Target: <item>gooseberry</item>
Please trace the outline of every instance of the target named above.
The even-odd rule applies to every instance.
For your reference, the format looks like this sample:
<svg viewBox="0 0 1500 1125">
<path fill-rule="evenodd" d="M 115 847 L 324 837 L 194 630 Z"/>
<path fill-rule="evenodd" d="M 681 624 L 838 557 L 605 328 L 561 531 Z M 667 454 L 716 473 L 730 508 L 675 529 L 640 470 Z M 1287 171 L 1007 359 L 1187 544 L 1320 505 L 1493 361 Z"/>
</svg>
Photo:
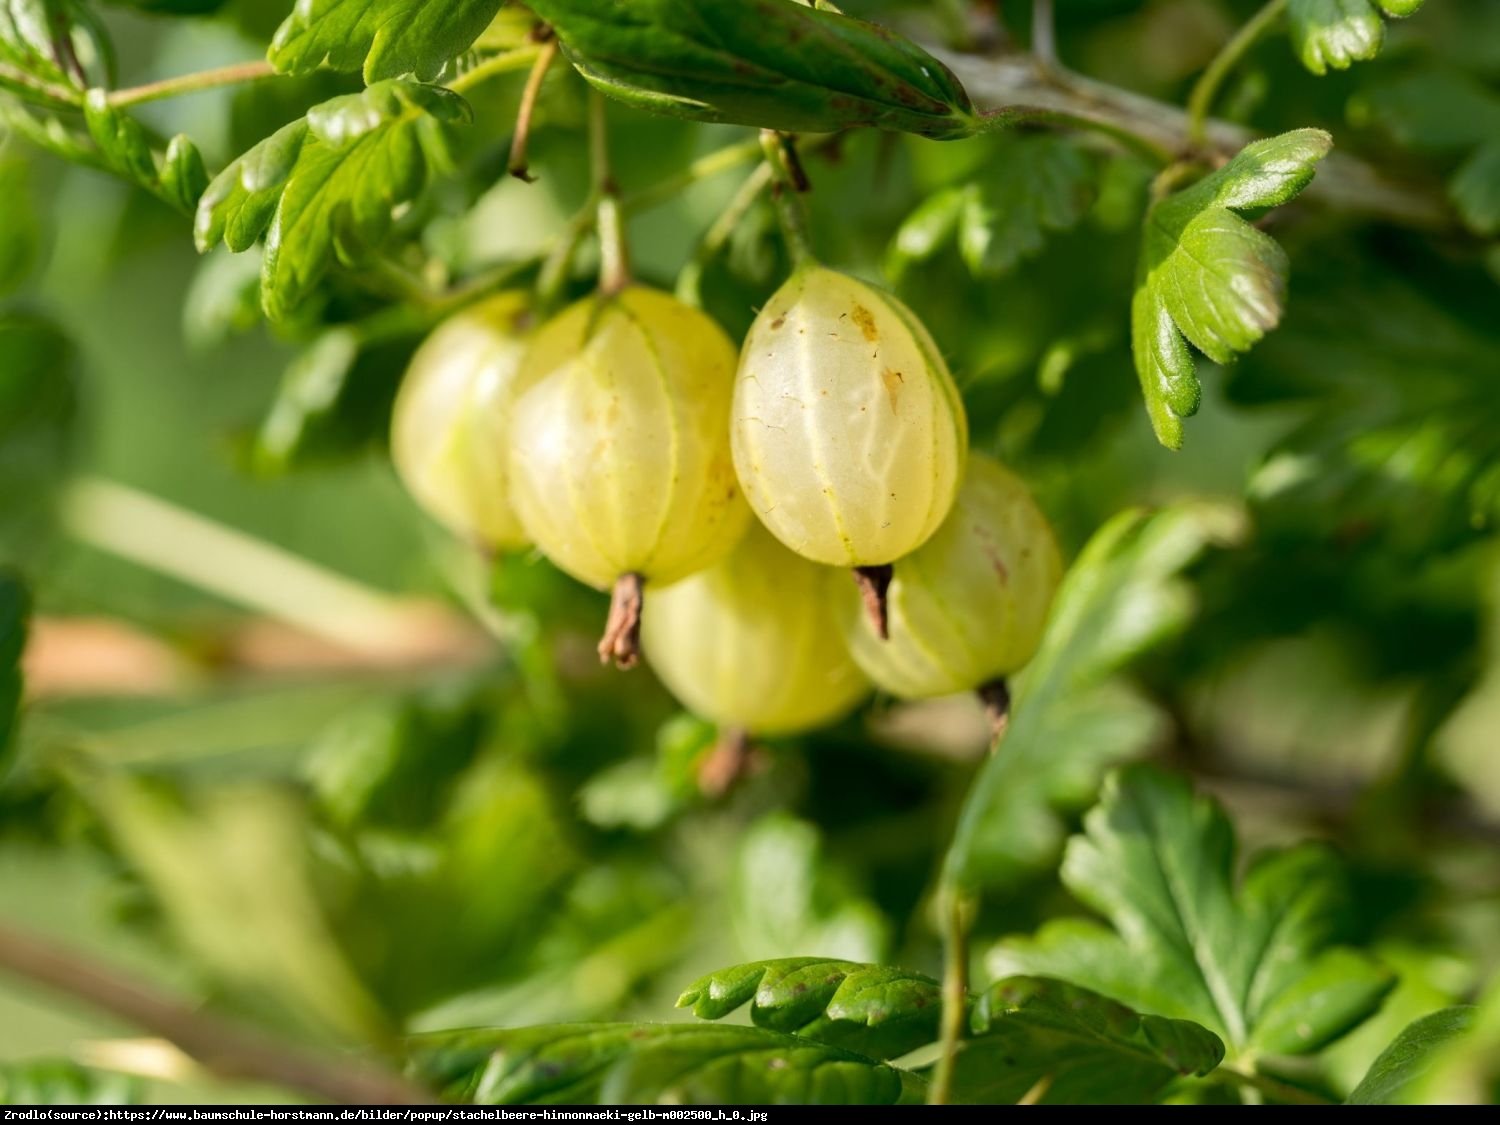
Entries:
<svg viewBox="0 0 1500 1125">
<path fill-rule="evenodd" d="M 938 531 L 922 548 L 895 562 L 888 592 L 889 639 L 879 639 L 851 592 L 841 602 L 842 621 L 853 659 L 881 689 L 908 700 L 981 689 L 1023 667 L 1036 651 L 1062 572 L 1061 555 L 1048 522 L 1021 479 L 990 457 L 970 454 L 965 480 L 951 514 Z"/>
<path fill-rule="evenodd" d="M 500 550 L 522 547 L 529 541 L 510 502 L 508 433 L 516 375 L 524 352 L 532 314 L 529 297 L 523 292 L 502 292 L 449 318 L 419 347 L 402 382 L 392 415 L 391 452 L 395 467 L 408 492 L 427 513 L 457 535 Z"/>
<path fill-rule="evenodd" d="M 600 653 L 626 668 L 635 662 L 642 586 L 670 584 L 716 562 L 731 550 L 750 519 L 732 465 L 727 431 L 736 352 L 726 335 L 710 317 L 662 292 L 630 285 L 617 293 L 602 293 L 576 303 L 538 331 L 518 375 L 510 460 L 513 503 L 530 537 L 559 568 L 595 588 L 615 590 L 615 601 Z"/>
<path fill-rule="evenodd" d="M 846 581 L 837 573 L 790 552 L 761 527 L 753 524 L 731 555 L 717 565 L 655 594 L 642 634 L 649 664 L 668 688 L 691 711 L 724 727 L 741 728 L 755 735 L 789 734 L 822 725 L 847 713 L 870 691 L 868 681 L 851 659 L 837 624 L 833 583 Z"/>
</svg>

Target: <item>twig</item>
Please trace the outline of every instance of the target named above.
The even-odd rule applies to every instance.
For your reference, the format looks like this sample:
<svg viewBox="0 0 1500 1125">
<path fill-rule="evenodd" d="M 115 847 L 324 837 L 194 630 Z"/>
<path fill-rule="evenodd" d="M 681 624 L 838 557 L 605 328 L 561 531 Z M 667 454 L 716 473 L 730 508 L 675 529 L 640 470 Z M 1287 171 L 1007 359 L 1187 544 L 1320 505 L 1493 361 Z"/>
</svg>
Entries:
<svg viewBox="0 0 1500 1125">
<path fill-rule="evenodd" d="M 264 1081 L 342 1105 L 434 1104 L 431 1095 L 383 1069 L 355 1059 L 290 1050 L 258 1032 L 197 1011 L 54 944 L 0 925 L 0 967 L 15 975 L 82 1000 L 169 1041 L 222 1079 Z"/>
<path fill-rule="evenodd" d="M 134 87 L 116 90 L 109 94 L 108 103 L 115 108 L 125 108 L 149 102 L 222 87 L 267 79 L 276 76 L 275 68 L 266 60 L 257 60 L 165 79 Z"/>
<path fill-rule="evenodd" d="M 1196 147 L 1205 144 L 1208 116 L 1218 91 L 1228 76 L 1249 50 L 1281 16 L 1287 7 L 1287 0 L 1270 0 L 1248 21 L 1247 21 L 1211 61 L 1192 89 L 1187 104 L 1189 143 Z"/>
<path fill-rule="evenodd" d="M 1064 79 L 1045 71 L 1031 55 L 1016 53 L 993 58 L 967 55 L 933 44 L 923 46 L 951 68 L 978 104 L 1006 110 L 1022 104 L 1030 111 L 1051 110 L 1114 126 L 1161 150 L 1176 153 L 1188 149 L 1188 115 L 1180 107 L 1071 73 Z M 1451 228 L 1455 223 L 1447 204 L 1438 193 L 1391 181 L 1369 164 L 1336 152 L 1320 164 L 1318 173 L 1304 195 L 1330 206 L 1421 228 Z M 1228 157 L 1257 136 L 1253 131 L 1229 123 L 1210 120 L 1206 127 L 1206 141 L 1213 157 Z"/>
</svg>

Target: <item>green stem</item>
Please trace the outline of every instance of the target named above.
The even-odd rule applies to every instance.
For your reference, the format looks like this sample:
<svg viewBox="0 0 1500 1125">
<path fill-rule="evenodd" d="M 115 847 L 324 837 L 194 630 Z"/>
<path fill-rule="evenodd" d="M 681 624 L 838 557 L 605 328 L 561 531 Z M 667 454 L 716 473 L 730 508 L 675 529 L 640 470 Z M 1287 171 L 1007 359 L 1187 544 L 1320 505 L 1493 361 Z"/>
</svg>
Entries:
<svg viewBox="0 0 1500 1125">
<path fill-rule="evenodd" d="M 1289 1104 L 1320 1105 L 1338 1104 L 1333 1100 L 1313 1092 L 1261 1075 L 1242 1071 L 1229 1067 L 1221 1067 L 1213 1073 L 1213 1077 L 1242 1088 L 1260 1093 Z"/>
<path fill-rule="evenodd" d="M 618 293 L 631 283 L 629 259 L 618 189 L 613 177 L 609 156 L 606 109 L 604 96 L 593 90 L 590 95 L 589 138 L 598 238 L 600 250 L 600 290 L 606 294 Z"/>
<path fill-rule="evenodd" d="M 276 76 L 276 72 L 270 63 L 264 60 L 256 60 L 165 79 L 135 87 L 122 89 L 111 92 L 108 99 L 111 106 L 121 109 L 145 103 L 227 86 L 262 80 Z"/>
<path fill-rule="evenodd" d="M 530 69 L 544 49 L 544 44 L 532 43 L 495 55 L 449 81 L 447 87 L 457 93 L 464 93 L 499 75 Z"/>
<path fill-rule="evenodd" d="M 1173 156 L 1168 150 L 1127 129 L 1112 122 L 1082 113 L 1019 105 L 1012 105 L 984 112 L 977 116 L 971 132 L 976 135 L 1028 125 L 1042 125 L 1091 131 L 1114 140 L 1123 147 L 1158 165 L 1168 163 Z"/>
<path fill-rule="evenodd" d="M 786 142 L 782 135 L 773 130 L 761 130 L 761 145 L 772 176 L 772 192 L 787 248 L 795 267 L 813 260 L 806 209 L 800 196 L 800 192 L 787 159 Z"/>
<path fill-rule="evenodd" d="M 975 909 L 973 898 L 948 885 L 943 890 L 943 933 L 945 964 L 942 986 L 942 1006 L 939 1043 L 940 1051 L 928 1097 L 928 1104 L 945 1105 L 950 1102 L 957 1057 L 966 1028 L 969 1002 L 968 985 L 969 952 L 968 939 Z"/>
<path fill-rule="evenodd" d="M 1232 70 L 1263 34 L 1269 30 L 1285 11 L 1289 0 L 1269 0 L 1225 45 L 1201 75 L 1191 91 L 1187 104 L 1188 122 L 1188 140 L 1194 147 L 1201 147 L 1206 140 L 1209 115 L 1218 91 Z"/>
<path fill-rule="evenodd" d="M 769 164 L 762 163 L 744 181 L 724 209 L 705 233 L 692 257 L 679 274 L 676 289 L 677 296 L 685 302 L 697 306 L 702 304 L 701 282 L 707 266 L 716 259 L 751 209 L 772 182 L 772 172 Z"/>
</svg>

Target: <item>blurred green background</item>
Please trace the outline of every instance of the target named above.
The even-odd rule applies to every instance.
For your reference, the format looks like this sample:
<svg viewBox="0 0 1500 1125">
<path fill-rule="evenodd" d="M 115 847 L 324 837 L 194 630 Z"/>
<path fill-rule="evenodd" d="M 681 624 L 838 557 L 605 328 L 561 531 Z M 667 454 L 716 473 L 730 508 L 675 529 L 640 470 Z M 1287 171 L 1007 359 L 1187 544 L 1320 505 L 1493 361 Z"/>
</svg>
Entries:
<svg viewBox="0 0 1500 1125">
<path fill-rule="evenodd" d="M 627 677 L 593 666 L 590 637 L 604 605 L 535 558 L 479 560 L 426 522 L 397 485 L 381 443 L 395 380 L 420 330 L 371 350 L 329 399 L 284 374 L 323 329 L 373 312 L 371 297 L 335 280 L 305 322 L 268 330 L 254 313 L 254 277 L 221 250 L 199 259 L 183 217 L 119 181 L 42 156 L 15 137 L 1 141 L 7 384 L 0 394 L 0 534 L 35 596 L 30 698 L 0 779 L 0 913 L 221 1011 L 310 1043 L 381 1042 L 403 1031 L 592 1018 L 663 1018 L 682 985 L 710 968 L 763 957 L 822 954 L 937 968 L 929 889 L 986 736 L 977 706 L 964 699 L 912 707 L 881 699 L 834 730 L 759 748 L 753 773 L 723 800 L 698 793 L 694 772 L 715 738 L 639 670 Z M 1132 665 L 1162 726 L 1146 746 L 1097 730 L 1074 793 L 1036 797 L 1075 821 L 1106 761 L 1144 753 L 1186 769 L 1234 810 L 1248 848 L 1314 835 L 1334 841 L 1355 871 L 1354 936 L 1403 972 L 1384 1037 L 1352 1045 L 1332 1082 L 1346 1089 L 1405 1020 L 1473 992 L 1500 963 L 1500 666 L 1493 663 L 1500 566 L 1494 541 L 1500 356 L 1497 250 L 1472 232 L 1412 230 L 1299 204 L 1273 220 L 1293 264 L 1288 320 L 1230 372 L 1202 365 L 1207 398 L 1179 455 L 1155 444 L 1128 359 L 1128 302 L 1149 168 L 1092 146 L 1086 210 L 1032 254 L 976 279 L 951 248 L 903 267 L 898 285 L 949 354 L 971 412 L 974 440 L 1027 475 L 1071 556 L 1121 508 L 1213 500 L 1239 530 L 1186 566 L 1193 613 Z M 1320 80 L 1305 73 L 1278 36 L 1259 45 L 1226 94 L 1226 112 L 1264 132 L 1319 123 L 1348 151 L 1435 195 L 1474 142 L 1433 124 L 1500 110 L 1500 4 L 1451 0 L 1393 28 L 1381 59 Z M 398 244 L 457 278 L 533 256 L 560 230 L 586 193 L 581 83 L 559 72 L 548 83 L 532 144 L 533 186 L 502 175 L 521 75 L 475 91 L 476 126 L 453 138 L 453 169 L 401 225 Z M 832 265 L 888 281 L 893 236 L 922 201 L 951 185 L 990 178 L 1026 136 L 945 144 L 858 134 L 809 162 L 815 243 Z M 1172 102 L 1255 6 L 1228 0 L 1058 0 L 1061 54 L 1080 72 Z M 258 56 L 287 5 L 241 1 L 212 18 L 163 20 L 109 8 L 122 84 Z M 141 110 L 162 132 L 190 132 L 214 167 L 347 82 L 322 76 L 197 95 Z M 0 978 L 0 1061 L 62 1058 L 149 1071 L 179 1059 L 126 1065 L 132 1030 L 59 998 Z M 740 180 L 729 172 L 639 214 L 629 226 L 640 275 L 667 288 Z M 737 335 L 785 268 L 769 209 L 755 210 L 705 278 L 705 303 Z M 612 112 L 618 180 L 638 191 L 741 132 Z M 981 918 L 980 937 L 1025 930 L 1072 907 L 1047 862 L 1009 872 Z M 380 608 L 390 641 L 359 652 L 307 634 L 327 603 L 290 582 L 310 565 L 331 590 Z M 285 1098 L 177 1072 L 144 1088 L 156 1100 Z M 942 4 L 845 4 L 940 41 Z M 230 591 L 181 580 L 184 561 L 212 548 L 246 564 Z M 1015 37 L 1026 38 L 1027 5 L 1003 5 Z"/>
</svg>

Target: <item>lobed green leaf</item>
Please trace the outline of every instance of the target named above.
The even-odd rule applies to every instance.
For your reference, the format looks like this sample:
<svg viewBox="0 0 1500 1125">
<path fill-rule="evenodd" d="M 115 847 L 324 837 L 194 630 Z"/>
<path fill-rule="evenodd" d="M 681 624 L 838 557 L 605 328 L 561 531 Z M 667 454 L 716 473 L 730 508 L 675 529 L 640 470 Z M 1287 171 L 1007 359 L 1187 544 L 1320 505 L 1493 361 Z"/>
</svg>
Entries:
<svg viewBox="0 0 1500 1125">
<path fill-rule="evenodd" d="M 1161 443 L 1175 450 L 1183 441 L 1182 419 L 1197 411 L 1202 391 L 1187 342 L 1221 365 L 1247 350 L 1279 323 L 1283 311 L 1288 262 L 1277 242 L 1251 225 L 1239 212 L 1258 212 L 1293 199 L 1311 180 L 1316 164 L 1331 150 L 1331 137 L 1321 130 L 1304 129 L 1249 144 L 1225 166 L 1191 186 L 1152 205 L 1146 216 L 1132 310 L 1132 344 L 1135 364 L 1153 426 Z"/>
<path fill-rule="evenodd" d="M 1423 0 L 1290 0 L 1287 11 L 1293 46 L 1300 60 L 1313 74 L 1324 75 L 1330 69 L 1345 70 L 1355 61 L 1377 57 L 1384 42 L 1385 26 L 1382 16 L 1397 18 L 1412 14 L 1422 6 Z"/>
<path fill-rule="evenodd" d="M 267 58 L 282 73 L 303 74 L 325 66 L 342 71 L 362 71 L 367 85 L 410 74 L 427 81 L 437 77 L 448 62 L 468 49 L 491 22 L 505 0 L 299 0 L 275 34 Z"/>
<path fill-rule="evenodd" d="M 936 1040 L 940 1007 L 940 984 L 928 976 L 896 968 L 812 957 L 800 957 L 750 963 L 714 972 L 690 985 L 677 1000 L 678 1007 L 690 1007 L 699 1019 L 720 1020 L 748 1002 L 754 1025 L 853 1050 L 873 1058 L 893 1059 Z"/>
<path fill-rule="evenodd" d="M 1218 803 L 1194 795 L 1186 781 L 1147 767 L 1131 767 L 1110 777 L 1100 804 L 1085 818 L 1085 833 L 1069 842 L 1062 870 L 1063 882 L 1075 897 L 1111 921 L 1114 930 L 1075 918 L 1049 923 L 1032 939 L 1002 942 L 988 961 L 994 973 L 1028 973 L 1070 980 L 1138 1009 L 1198 1022 L 1223 1038 L 1233 1053 L 1307 1054 L 1338 1038 L 1374 1011 L 1394 983 L 1391 973 L 1362 955 L 1333 945 L 1347 900 L 1340 870 L 1328 850 L 1312 845 L 1270 853 L 1256 860 L 1235 888 L 1235 831 Z"/>
<path fill-rule="evenodd" d="M 264 235 L 267 243 L 262 268 L 262 301 L 269 318 L 283 320 L 309 295 L 336 261 L 351 263 L 366 257 L 385 240 L 397 210 L 418 198 L 427 185 L 433 167 L 445 159 L 440 125 L 470 120 L 468 103 L 449 90 L 408 80 L 390 80 L 371 86 L 359 93 L 329 100 L 264 140 L 227 167 L 203 193 L 194 227 L 200 253 L 222 241 L 238 253 Z"/>
<path fill-rule="evenodd" d="M 484 1105 L 563 1104 L 824 1104 L 883 1105 L 921 1101 L 922 1083 L 917 1077 L 854 1053 L 762 1028 L 724 1026 L 627 1024 L 567 1024 L 525 1028 L 443 1033 L 415 1040 L 411 1055 L 414 1074 L 437 1087 L 447 1100 Z"/>
<path fill-rule="evenodd" d="M 1067 982 L 1037 977 L 1012 977 L 995 982 L 979 999 L 972 1017 L 972 1038 L 964 1042 L 955 1070 L 954 1089 L 956 1101 L 989 1104 L 1013 1104 L 1032 1090 L 1042 1090 L 1039 1104 L 1149 1104 L 1175 1077 L 1210 1074 L 1223 1059 L 1224 1045 L 1216 1035 L 1193 1022 L 1141 1014 L 1103 996 Z"/>
<path fill-rule="evenodd" d="M 1080 221 L 1095 198 L 1098 176 L 1094 161 L 1074 143 L 1061 137 L 1030 136 L 1000 139 L 995 157 L 967 184 L 943 189 L 926 200 L 899 228 L 887 260 L 889 273 L 898 278 L 910 263 L 928 259 L 955 239 L 966 264 L 976 278 L 989 279 L 1002 276 L 1042 250 L 1048 233 L 1067 230 Z"/>
<path fill-rule="evenodd" d="M 57 107 L 73 106 L 75 99 L 47 94 L 38 88 L 38 83 L 78 91 L 109 82 L 113 67 L 112 53 L 106 31 L 88 6 L 78 0 L 0 0 L 0 88 L 41 104 Z"/>
</svg>

